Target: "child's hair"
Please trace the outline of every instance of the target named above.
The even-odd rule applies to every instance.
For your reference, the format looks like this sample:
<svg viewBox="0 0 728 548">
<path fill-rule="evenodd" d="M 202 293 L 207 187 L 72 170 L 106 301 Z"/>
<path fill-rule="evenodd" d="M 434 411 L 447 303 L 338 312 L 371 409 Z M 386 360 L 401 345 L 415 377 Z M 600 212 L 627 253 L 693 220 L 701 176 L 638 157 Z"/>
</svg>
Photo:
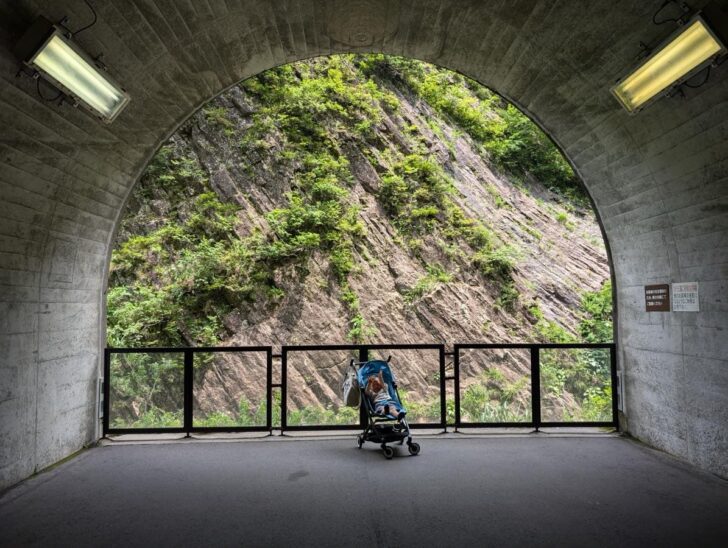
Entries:
<svg viewBox="0 0 728 548">
<path fill-rule="evenodd" d="M 379 377 L 373 375 L 368 378 L 367 383 L 367 388 L 375 386 L 379 386 L 381 390 L 384 386 L 379 379 Z"/>
</svg>

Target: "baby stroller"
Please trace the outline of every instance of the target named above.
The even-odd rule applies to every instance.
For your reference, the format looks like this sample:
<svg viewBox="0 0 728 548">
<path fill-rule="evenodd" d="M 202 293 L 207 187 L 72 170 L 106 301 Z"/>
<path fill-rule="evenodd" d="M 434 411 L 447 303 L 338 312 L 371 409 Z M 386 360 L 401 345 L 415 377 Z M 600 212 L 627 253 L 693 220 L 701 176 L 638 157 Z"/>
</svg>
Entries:
<svg viewBox="0 0 728 548">
<path fill-rule="evenodd" d="M 394 449 L 386 444 L 398 442 L 401 446 L 406 438 L 409 453 L 414 456 L 420 452 L 420 445 L 412 440 L 409 426 L 405 417 L 399 420 L 392 415 L 380 415 L 375 413 L 374 406 L 365 392 L 369 377 L 378 376 L 381 370 L 383 379 L 391 399 L 403 408 L 397 389 L 396 383 L 389 365 L 391 355 L 386 362 L 381 360 L 372 360 L 365 362 L 356 362 L 353 358 L 349 364 L 356 372 L 360 393 L 361 406 L 365 409 L 367 416 L 367 425 L 363 433 L 358 435 L 357 440 L 360 449 L 365 441 L 369 441 L 380 444 L 386 459 L 391 459 L 394 454 Z"/>
</svg>

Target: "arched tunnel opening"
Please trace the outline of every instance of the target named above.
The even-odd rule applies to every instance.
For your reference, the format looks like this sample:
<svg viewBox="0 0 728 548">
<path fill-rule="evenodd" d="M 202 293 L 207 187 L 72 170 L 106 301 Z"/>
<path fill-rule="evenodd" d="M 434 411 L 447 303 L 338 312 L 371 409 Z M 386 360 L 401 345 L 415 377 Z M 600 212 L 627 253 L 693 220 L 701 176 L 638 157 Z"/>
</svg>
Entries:
<svg viewBox="0 0 728 548">
<path fill-rule="evenodd" d="M 612 6 L 543 1 L 495 4 L 479 2 L 353 0 L 268 2 L 253 0 L 89 2 L 0 1 L 0 186 L 0 489 L 13 488 L 0 495 L 1 541 L 8 544 L 99 543 L 96 512 L 113 538 L 188 544 L 210 541 L 271 545 L 348 538 L 351 544 L 430 544 L 531 541 L 639 545 L 654 543 L 724 544 L 728 454 L 726 352 L 726 135 L 725 2 L 623 2 Z M 102 372 L 114 353 L 106 348 L 106 282 L 116 231 L 135 184 L 165 141 L 211 98 L 266 69 L 320 56 L 373 54 L 421 59 L 482 83 L 528 114 L 566 156 L 593 201 L 610 254 L 615 310 L 612 369 L 619 372 L 619 434 L 597 437 L 574 430 L 519 436 L 449 434 L 426 437 L 420 456 L 387 462 L 373 451 L 358 452 L 349 439 L 311 440 L 289 434 L 269 442 L 259 440 L 96 446 L 101 433 L 100 398 Z M 23 37 L 40 15 L 56 25 L 49 56 L 75 54 L 75 74 L 104 82 L 101 102 L 65 87 L 48 56 L 22 56 Z M 448 421 L 448 402 L 466 394 L 467 382 L 456 390 L 449 369 L 427 370 L 433 387 L 454 392 L 438 402 L 442 425 Z M 446 286 L 449 271 L 434 269 L 402 286 L 403 292 Z M 281 359 L 279 373 L 305 369 L 286 347 L 263 350 L 264 362 Z M 702 55 L 685 73 L 660 80 L 649 68 Z M 307 404 L 291 399 L 281 377 L 267 382 L 280 392 L 282 422 Z M 193 402 L 195 356 L 182 355 L 187 402 Z M 411 494 L 383 508 L 380 495 L 397 485 Z M 704 28 L 699 48 L 679 50 L 687 31 Z M 645 99 L 631 88 L 646 73 L 653 94 Z M 218 426 L 237 417 L 223 408 L 209 410 Z M 512 388 L 508 376 L 485 381 L 489 390 Z M 367 506 L 365 526 L 354 534 L 347 525 L 362 519 L 361 506 Z M 528 348 L 521 359 L 535 370 L 542 365 Z M 193 500 L 202 501 L 217 518 L 196 513 Z M 192 425 L 196 410 L 187 403 L 181 419 Z M 356 326 L 335 293 L 347 324 L 343 335 Z M 495 521 L 464 519 L 472 508 Z M 392 507 L 406 528 L 390 529 Z M 488 353 L 494 349 L 459 347 L 454 352 Z M 276 282 L 269 296 L 284 299 Z M 143 414 L 124 415 L 130 425 Z M 608 507 L 618 523 L 603 516 Z"/>
<path fill-rule="evenodd" d="M 109 429 L 184 427 L 184 357 L 180 347 L 361 344 L 401 345 L 445 343 L 445 365 L 436 350 L 392 350 L 410 411 L 409 422 L 458 426 L 463 423 L 596 422 L 615 424 L 610 347 L 584 348 L 587 343 L 612 343 L 612 297 L 607 254 L 588 195 L 568 164 L 545 135 L 520 112 L 486 88 L 455 73 L 417 61 L 373 55 L 320 58 L 271 69 L 227 91 L 197 112 L 160 148 L 133 191 L 112 252 L 107 303 L 107 343 L 112 348 L 168 347 L 168 353 L 109 353 Z M 265 352 L 194 352 L 193 359 L 193 427 L 280 427 L 280 392 L 269 402 Z M 338 392 L 350 359 L 362 349 L 319 349 L 287 363 L 287 426 L 329 426 L 358 424 L 359 411 L 345 407 Z M 470 349 L 458 355 L 457 389 L 467 411 L 456 410 L 452 382 L 441 395 L 441 365 L 449 382 L 455 380 L 453 343 L 521 343 L 521 348 Z M 582 348 L 527 348 L 534 343 L 579 344 Z M 267 406 L 275 416 L 266 424 Z M 539 371 L 531 370 L 537 352 Z M 449 412 L 441 418 L 441 400 Z"/>
</svg>

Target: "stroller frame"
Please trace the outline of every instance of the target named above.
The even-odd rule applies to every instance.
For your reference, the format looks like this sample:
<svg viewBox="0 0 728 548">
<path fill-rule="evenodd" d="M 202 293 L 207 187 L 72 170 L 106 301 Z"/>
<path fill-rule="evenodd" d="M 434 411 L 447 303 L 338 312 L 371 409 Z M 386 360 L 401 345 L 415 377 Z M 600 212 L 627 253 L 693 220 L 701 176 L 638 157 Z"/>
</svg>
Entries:
<svg viewBox="0 0 728 548">
<path fill-rule="evenodd" d="M 383 416 L 375 413 L 373 405 L 365 391 L 366 387 L 360 380 L 359 384 L 360 396 L 360 407 L 366 411 L 367 423 L 363 432 L 357 436 L 357 444 L 360 450 L 366 441 L 379 443 L 386 459 L 391 459 L 394 455 L 394 449 L 386 444 L 399 442 L 401 446 L 406 438 L 409 454 L 415 457 L 420 451 L 420 445 L 412 440 L 410 428 L 406 416 L 399 421 L 391 416 Z M 349 365 L 355 371 L 358 380 L 361 367 L 372 362 L 383 362 L 383 360 L 356 361 L 352 358 Z M 390 367 L 391 386 L 396 395 L 396 401 L 401 405 L 396 381 Z M 385 362 L 388 367 L 392 356 L 389 356 Z"/>
</svg>

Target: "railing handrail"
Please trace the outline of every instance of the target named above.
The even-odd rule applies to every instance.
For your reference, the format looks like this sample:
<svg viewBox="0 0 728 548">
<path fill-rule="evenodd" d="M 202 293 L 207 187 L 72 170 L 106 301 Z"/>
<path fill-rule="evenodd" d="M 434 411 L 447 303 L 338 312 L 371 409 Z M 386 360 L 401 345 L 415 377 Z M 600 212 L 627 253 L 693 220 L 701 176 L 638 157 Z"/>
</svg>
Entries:
<svg viewBox="0 0 728 548">
<path fill-rule="evenodd" d="M 239 352 L 250 351 L 262 352 L 273 347 L 269 346 L 218 346 L 214 347 L 206 346 L 200 347 L 107 347 L 106 350 L 115 353 L 162 353 L 166 352 L 171 353 L 182 353 L 186 351 L 199 352 L 237 351 Z"/>
<path fill-rule="evenodd" d="M 499 348 L 577 348 L 615 348 L 617 343 L 588 343 L 577 342 L 573 343 L 454 343 L 453 348 L 471 348 L 476 349 Z"/>
<path fill-rule="evenodd" d="M 447 343 L 353 343 L 349 344 L 338 343 L 316 345 L 312 344 L 294 345 L 284 344 L 279 346 L 290 351 L 342 350 L 371 349 L 435 349 L 441 346 L 448 347 Z M 192 351 L 197 352 L 240 351 L 264 351 L 275 346 L 273 345 L 256 345 L 252 346 L 185 346 L 171 347 L 105 347 L 113 353 L 176 352 Z M 615 348 L 617 343 L 585 343 L 581 342 L 569 343 L 495 343 L 461 342 L 452 344 L 452 348 L 471 348 L 476 349 L 501 348 Z"/>
</svg>

